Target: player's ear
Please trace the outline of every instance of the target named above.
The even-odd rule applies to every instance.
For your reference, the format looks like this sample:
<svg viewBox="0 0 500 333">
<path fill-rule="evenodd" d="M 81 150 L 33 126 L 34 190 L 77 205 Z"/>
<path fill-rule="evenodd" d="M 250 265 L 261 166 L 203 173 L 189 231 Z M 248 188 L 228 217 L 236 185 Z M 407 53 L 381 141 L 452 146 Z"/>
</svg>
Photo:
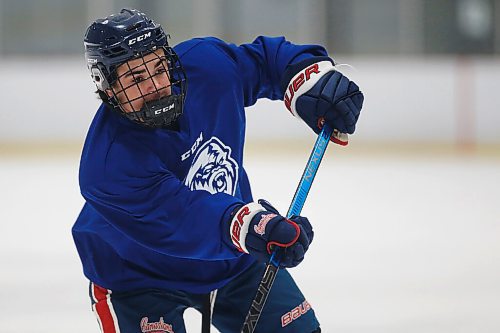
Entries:
<svg viewBox="0 0 500 333">
<path fill-rule="evenodd" d="M 109 98 L 110 96 L 110 98 L 113 97 L 113 93 L 112 93 L 111 89 L 106 89 L 105 91 Z"/>
</svg>

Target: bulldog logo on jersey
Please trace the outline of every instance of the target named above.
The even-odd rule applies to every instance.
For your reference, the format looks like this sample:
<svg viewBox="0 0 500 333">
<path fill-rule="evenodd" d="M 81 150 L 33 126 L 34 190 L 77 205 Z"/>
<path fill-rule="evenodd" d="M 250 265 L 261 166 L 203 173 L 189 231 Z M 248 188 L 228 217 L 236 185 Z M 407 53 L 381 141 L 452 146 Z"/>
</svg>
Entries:
<svg viewBox="0 0 500 333">
<path fill-rule="evenodd" d="M 219 193 L 225 193 L 234 195 L 236 189 L 238 170 L 238 165 L 235 160 L 231 157 L 231 148 L 225 145 L 216 137 L 212 137 L 200 147 L 194 157 L 189 171 L 185 180 L 185 185 L 192 190 L 204 190 L 212 194 Z"/>
</svg>

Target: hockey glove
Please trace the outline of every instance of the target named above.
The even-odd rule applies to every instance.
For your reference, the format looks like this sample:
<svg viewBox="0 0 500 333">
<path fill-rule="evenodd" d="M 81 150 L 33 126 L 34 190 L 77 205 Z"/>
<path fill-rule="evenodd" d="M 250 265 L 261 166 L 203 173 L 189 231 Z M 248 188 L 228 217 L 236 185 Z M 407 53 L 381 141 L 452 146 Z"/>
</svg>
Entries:
<svg viewBox="0 0 500 333">
<path fill-rule="evenodd" d="M 264 200 L 259 200 L 258 203 L 251 203 L 243 206 L 236 210 L 232 218 L 230 229 L 230 235 L 232 242 L 237 249 L 242 252 L 248 253 L 261 262 L 267 262 L 270 258 L 272 252 L 275 246 L 282 248 L 280 254 L 280 267 L 296 267 L 304 258 L 305 253 L 308 249 L 314 234 L 310 223 L 307 218 L 299 216 L 294 216 L 288 219 L 280 215 L 276 209 Z"/>
<path fill-rule="evenodd" d="M 288 66 L 283 79 L 282 86 L 284 93 L 284 101 L 287 108 L 293 115 L 302 119 L 318 135 L 325 122 L 335 130 L 331 140 L 342 145 L 347 145 L 347 134 L 353 134 L 363 103 L 364 97 L 357 85 L 335 69 L 332 60 L 326 56 L 318 58 L 311 58 Z"/>
</svg>

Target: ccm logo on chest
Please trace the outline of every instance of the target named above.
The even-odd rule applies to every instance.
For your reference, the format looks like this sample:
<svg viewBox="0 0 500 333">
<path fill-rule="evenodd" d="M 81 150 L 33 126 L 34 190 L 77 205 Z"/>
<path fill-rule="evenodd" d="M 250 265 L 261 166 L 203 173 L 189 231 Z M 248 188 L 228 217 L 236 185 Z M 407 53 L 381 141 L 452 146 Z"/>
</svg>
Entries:
<svg viewBox="0 0 500 333">
<path fill-rule="evenodd" d="M 199 136 L 193 144 L 190 149 L 181 155 L 181 161 L 183 161 L 190 157 L 198 148 L 202 142 L 203 140 L 203 133 L 201 132 Z"/>
</svg>

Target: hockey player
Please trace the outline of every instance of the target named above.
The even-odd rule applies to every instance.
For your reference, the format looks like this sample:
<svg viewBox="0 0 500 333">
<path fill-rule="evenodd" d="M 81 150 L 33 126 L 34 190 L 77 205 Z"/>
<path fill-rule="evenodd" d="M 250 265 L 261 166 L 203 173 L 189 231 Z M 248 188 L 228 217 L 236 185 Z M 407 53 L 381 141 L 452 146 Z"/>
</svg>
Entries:
<svg viewBox="0 0 500 333">
<path fill-rule="evenodd" d="M 254 202 L 242 160 L 245 129 L 244 108 L 263 98 L 284 100 L 286 108 L 318 133 L 324 121 L 342 133 L 353 133 L 363 102 L 363 96 L 356 85 L 336 70 L 324 47 L 313 45 L 294 45 L 282 38 L 259 37 L 254 42 L 238 46 L 213 38 L 194 38 L 171 48 L 162 27 L 137 10 L 123 9 L 118 13 L 91 23 L 84 40 L 86 61 L 102 103 L 91 124 L 82 153 L 79 177 L 81 192 L 86 202 L 72 230 L 85 275 L 90 281 L 90 295 L 93 309 L 103 332 L 186 332 L 182 316 L 186 307 L 201 309 L 207 294 L 217 291 L 213 307 L 213 324 L 222 332 L 239 332 L 273 247 L 280 248 L 283 268 L 296 266 L 301 262 L 313 238 L 313 230 L 307 218 L 298 216 L 287 219 L 265 201 Z M 320 332 L 319 324 L 312 309 L 285 268 L 278 275 L 255 332 Z"/>
</svg>

